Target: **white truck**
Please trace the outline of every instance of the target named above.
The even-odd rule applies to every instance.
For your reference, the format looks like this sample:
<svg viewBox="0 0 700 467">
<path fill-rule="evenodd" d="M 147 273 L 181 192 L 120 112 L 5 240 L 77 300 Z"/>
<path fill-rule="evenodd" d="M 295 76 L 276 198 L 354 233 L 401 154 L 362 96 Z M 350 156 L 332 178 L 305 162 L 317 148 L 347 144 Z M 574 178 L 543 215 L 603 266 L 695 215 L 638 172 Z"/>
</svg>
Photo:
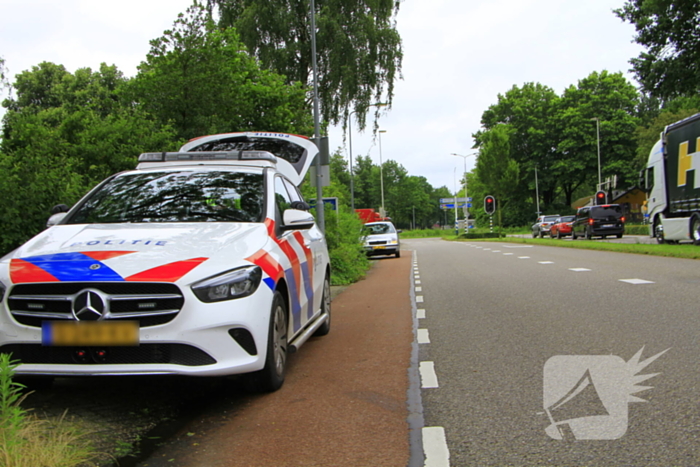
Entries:
<svg viewBox="0 0 700 467">
<path fill-rule="evenodd" d="M 647 211 L 649 216 L 651 237 L 655 237 L 658 243 L 676 243 L 682 241 L 690 241 L 700 246 L 700 113 L 667 126 L 661 134 L 660 139 L 651 150 L 647 166 L 640 174 L 640 186 L 647 192 Z"/>
</svg>

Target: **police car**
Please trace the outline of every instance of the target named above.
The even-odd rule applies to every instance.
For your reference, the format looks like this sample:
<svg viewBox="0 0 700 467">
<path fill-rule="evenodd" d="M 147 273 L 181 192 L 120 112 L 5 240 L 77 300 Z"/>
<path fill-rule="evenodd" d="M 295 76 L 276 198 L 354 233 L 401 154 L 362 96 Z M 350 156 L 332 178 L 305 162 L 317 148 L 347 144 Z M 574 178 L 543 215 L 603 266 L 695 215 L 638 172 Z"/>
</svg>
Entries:
<svg viewBox="0 0 700 467">
<path fill-rule="evenodd" d="M 119 173 L 102 182 L 70 209 L 63 205 L 49 220 L 47 229 L 0 261 L 0 286 L 3 297 L 0 312 L 0 351 L 19 361 L 17 375 L 137 375 L 169 374 L 211 376 L 245 374 L 256 390 L 276 391 L 284 382 L 287 357 L 313 335 L 326 335 L 330 329 L 330 267 L 326 241 L 297 189 L 319 149 L 309 139 L 294 135 L 250 132 L 208 136 L 192 140 L 175 153 L 142 153 L 136 170 Z"/>
</svg>

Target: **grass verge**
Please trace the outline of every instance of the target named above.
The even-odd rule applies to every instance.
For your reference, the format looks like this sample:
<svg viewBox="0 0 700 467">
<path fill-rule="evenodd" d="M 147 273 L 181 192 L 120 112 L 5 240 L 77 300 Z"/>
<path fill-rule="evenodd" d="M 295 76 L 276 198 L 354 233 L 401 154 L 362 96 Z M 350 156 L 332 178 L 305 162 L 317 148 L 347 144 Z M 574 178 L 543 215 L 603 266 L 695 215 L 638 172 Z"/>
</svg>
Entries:
<svg viewBox="0 0 700 467">
<path fill-rule="evenodd" d="M 60 418 L 49 420 L 42 420 L 24 410 L 20 405 L 27 394 L 21 394 L 25 386 L 13 381 L 14 371 L 18 364 L 11 360 L 10 354 L 0 354 L 0 465 L 4 467 L 39 467 L 43 466 L 60 467 L 93 466 L 98 458 L 85 434 L 65 421 L 65 412 Z"/>
<path fill-rule="evenodd" d="M 612 243 L 593 240 L 575 240 L 577 241 L 526 238 L 516 237 L 509 237 L 498 239 L 465 239 L 463 238 L 455 239 L 453 235 L 453 240 L 458 241 L 480 241 L 487 242 L 531 244 L 536 245 L 570 248 L 607 251 L 636 254 L 670 257 L 700 260 L 700 247 L 691 244 L 669 245 L 662 244 L 622 243 Z"/>
</svg>

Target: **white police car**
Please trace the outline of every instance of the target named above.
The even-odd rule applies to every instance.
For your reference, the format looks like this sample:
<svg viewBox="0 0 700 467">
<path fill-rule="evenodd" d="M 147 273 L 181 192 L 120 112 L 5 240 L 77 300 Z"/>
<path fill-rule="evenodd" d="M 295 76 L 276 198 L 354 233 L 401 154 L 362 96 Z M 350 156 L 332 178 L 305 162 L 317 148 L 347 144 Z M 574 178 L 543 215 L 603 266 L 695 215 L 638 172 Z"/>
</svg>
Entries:
<svg viewBox="0 0 700 467">
<path fill-rule="evenodd" d="M 210 376 L 248 373 L 256 389 L 270 391 L 279 388 L 284 381 L 287 356 L 311 336 L 328 334 L 330 327 L 330 267 L 326 241 L 297 188 L 318 151 L 316 145 L 304 137 L 282 134 L 256 133 L 234 133 L 198 138 L 187 143 L 178 153 L 142 153 L 136 170 L 116 174 L 101 183 L 70 209 L 49 218 L 50 227 L 0 261 L 0 279 L 3 297 L 0 312 L 0 351 L 21 362 L 17 375 L 111 375 L 168 374 Z"/>
</svg>

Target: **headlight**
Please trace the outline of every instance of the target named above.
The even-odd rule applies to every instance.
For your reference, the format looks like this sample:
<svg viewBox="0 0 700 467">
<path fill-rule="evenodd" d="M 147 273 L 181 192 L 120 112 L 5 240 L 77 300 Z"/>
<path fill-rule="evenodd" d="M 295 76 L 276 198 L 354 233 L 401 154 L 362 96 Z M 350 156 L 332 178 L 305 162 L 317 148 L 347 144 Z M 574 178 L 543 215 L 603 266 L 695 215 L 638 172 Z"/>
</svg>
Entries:
<svg viewBox="0 0 700 467">
<path fill-rule="evenodd" d="M 235 269 L 199 282 L 193 285 L 192 289 L 197 298 L 203 302 L 208 303 L 228 300 L 240 298 L 248 296 L 254 293 L 257 289 L 261 281 L 262 275 L 261 267 L 255 266 L 248 266 L 241 268 Z"/>
<path fill-rule="evenodd" d="M 388 244 L 398 244 L 398 241 L 396 240 L 392 240 L 388 241 Z"/>
</svg>

